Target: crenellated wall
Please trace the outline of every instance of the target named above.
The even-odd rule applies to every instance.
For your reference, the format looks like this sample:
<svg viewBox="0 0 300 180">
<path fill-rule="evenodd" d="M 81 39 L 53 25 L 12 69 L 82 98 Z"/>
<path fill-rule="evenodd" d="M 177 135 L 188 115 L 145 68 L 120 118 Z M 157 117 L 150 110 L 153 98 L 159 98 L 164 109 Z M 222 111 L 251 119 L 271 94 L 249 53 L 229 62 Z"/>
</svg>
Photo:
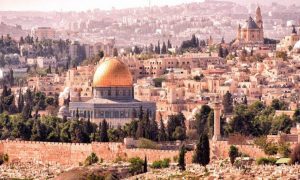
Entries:
<svg viewBox="0 0 300 180">
<path fill-rule="evenodd" d="M 128 159 L 134 157 L 139 157 L 143 159 L 146 155 L 149 163 L 165 158 L 169 158 L 173 162 L 174 157 L 178 156 L 179 151 L 175 150 L 164 150 L 142 149 L 127 149 L 123 143 L 101 143 L 97 142 L 88 144 L 80 143 L 65 143 L 22 141 L 0 141 L 0 154 L 8 154 L 10 162 L 19 161 L 23 162 L 38 161 L 70 165 L 72 164 L 77 165 L 85 160 L 92 152 L 96 153 L 98 157 L 106 161 L 114 161 L 118 156 L 124 159 Z M 228 157 L 228 152 L 230 145 L 225 141 L 220 141 L 214 144 L 211 143 L 211 155 L 222 159 Z M 265 154 L 258 148 L 254 146 L 246 145 L 241 146 L 237 146 L 241 152 L 248 154 L 253 157 L 261 157 Z M 191 164 L 193 152 L 189 151 L 186 155 L 186 162 Z"/>
</svg>

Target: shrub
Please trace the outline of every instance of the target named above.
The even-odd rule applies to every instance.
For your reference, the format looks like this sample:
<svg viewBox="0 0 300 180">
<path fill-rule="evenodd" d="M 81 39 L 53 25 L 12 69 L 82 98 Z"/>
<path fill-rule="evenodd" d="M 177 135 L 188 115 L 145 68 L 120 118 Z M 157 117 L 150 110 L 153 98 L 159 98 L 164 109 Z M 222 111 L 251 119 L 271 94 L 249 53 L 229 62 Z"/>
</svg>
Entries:
<svg viewBox="0 0 300 180">
<path fill-rule="evenodd" d="M 265 157 L 257 159 L 257 164 L 260 165 L 264 165 L 268 164 L 271 165 L 275 165 L 277 160 L 277 159 L 272 157 L 266 158 Z"/>
<path fill-rule="evenodd" d="M 267 143 L 264 148 L 264 152 L 268 155 L 276 155 L 278 151 L 278 146 L 276 144 L 272 143 Z"/>
<path fill-rule="evenodd" d="M 264 148 L 267 143 L 267 137 L 266 136 L 262 136 L 254 139 L 254 144 L 258 146 L 262 149 L 264 149 Z"/>
<path fill-rule="evenodd" d="M 239 156 L 239 152 L 238 148 L 234 146 L 230 146 L 229 155 L 231 164 L 233 165 L 235 161 L 235 159 Z"/>
<path fill-rule="evenodd" d="M 99 159 L 95 153 L 90 153 L 92 154 L 88 156 L 85 161 L 84 164 L 87 166 L 97 163 L 99 160 Z"/>
<path fill-rule="evenodd" d="M 173 158 L 173 162 L 178 162 L 178 156 L 174 156 Z"/>
<path fill-rule="evenodd" d="M 294 164 L 300 164 L 300 144 L 299 144 L 297 145 L 296 145 L 291 154 L 291 163 Z"/>
<path fill-rule="evenodd" d="M 9 157 L 8 154 L 4 154 L 3 156 L 3 160 L 4 162 L 8 162 L 9 161 Z"/>
<path fill-rule="evenodd" d="M 127 159 L 120 157 L 122 156 L 117 155 L 116 160 L 115 158 L 114 163 L 125 162 L 126 160 Z"/>
<path fill-rule="evenodd" d="M 100 176 L 93 173 L 88 175 L 87 174 L 86 180 L 103 180 L 106 178 L 104 176 Z"/>
<path fill-rule="evenodd" d="M 141 137 L 138 141 L 137 146 L 138 148 L 149 149 L 158 149 L 159 147 L 156 142 L 152 141 L 148 139 L 142 138 Z"/>
<path fill-rule="evenodd" d="M 282 156 L 280 157 L 284 157 L 286 158 L 290 156 L 291 152 L 290 145 L 289 143 L 288 143 L 283 142 L 279 143 L 278 149 L 278 153 Z"/>
<path fill-rule="evenodd" d="M 138 157 L 133 158 L 129 159 L 130 167 L 129 172 L 133 175 L 139 174 L 143 172 L 143 169 L 144 161 Z"/>
<path fill-rule="evenodd" d="M 4 163 L 9 161 L 9 159 L 8 154 L 0 154 L 0 165 L 2 165 Z"/>
<path fill-rule="evenodd" d="M 166 158 L 165 159 L 157 161 L 155 161 L 153 162 L 151 167 L 155 169 L 168 168 L 170 163 L 170 159 Z"/>
</svg>

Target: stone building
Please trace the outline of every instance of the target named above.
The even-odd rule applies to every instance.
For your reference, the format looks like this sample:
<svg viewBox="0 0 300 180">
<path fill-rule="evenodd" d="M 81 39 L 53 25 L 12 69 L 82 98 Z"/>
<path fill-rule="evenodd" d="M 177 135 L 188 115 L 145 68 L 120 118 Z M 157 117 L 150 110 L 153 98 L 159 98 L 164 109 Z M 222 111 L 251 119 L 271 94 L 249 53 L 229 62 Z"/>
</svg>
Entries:
<svg viewBox="0 0 300 180">
<path fill-rule="evenodd" d="M 56 33 L 54 29 L 50 27 L 39 27 L 37 28 L 33 28 L 31 32 L 31 35 L 34 37 L 40 39 L 38 40 L 45 39 L 55 39 L 56 37 Z"/>
<path fill-rule="evenodd" d="M 250 16 L 244 25 L 242 26 L 239 25 L 237 35 L 237 41 L 242 44 L 244 43 L 249 44 L 263 43 L 264 42 L 264 38 L 263 23 L 262 18 L 261 11 L 260 7 L 257 7 L 256 12 L 256 16 L 255 20 Z"/>
<path fill-rule="evenodd" d="M 76 101 L 70 102 L 69 109 L 72 117 L 75 117 L 78 111 L 80 117 L 85 119 L 90 118 L 92 122 L 99 123 L 104 119 L 113 127 L 122 126 L 130 122 L 139 115 L 140 106 L 144 111 L 148 111 L 151 119 L 155 117 L 156 108 L 156 104 L 153 102 L 145 102 L 139 101 L 134 99 L 134 95 L 133 82 L 131 74 L 126 64 L 116 59 L 110 58 L 112 59 L 105 59 L 99 66 L 95 72 L 92 85 L 93 91 L 93 98 L 89 100 L 84 102 L 80 101 Z"/>
<path fill-rule="evenodd" d="M 292 50 L 293 48 L 300 39 L 300 35 L 298 34 L 295 26 L 293 26 L 292 33 L 289 35 L 284 37 L 276 47 L 277 50 L 287 51 L 288 50 Z"/>
</svg>

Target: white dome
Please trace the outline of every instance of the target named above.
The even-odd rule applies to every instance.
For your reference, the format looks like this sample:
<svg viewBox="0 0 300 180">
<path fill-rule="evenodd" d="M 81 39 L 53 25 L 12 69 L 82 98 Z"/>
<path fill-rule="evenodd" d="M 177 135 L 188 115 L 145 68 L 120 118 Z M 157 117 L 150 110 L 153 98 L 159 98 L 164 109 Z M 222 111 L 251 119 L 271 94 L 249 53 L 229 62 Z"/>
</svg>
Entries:
<svg viewBox="0 0 300 180">
<path fill-rule="evenodd" d="M 65 106 L 61 106 L 63 107 L 60 107 L 58 114 L 59 119 L 60 118 L 67 117 L 69 116 L 69 111 L 67 107 Z"/>
<path fill-rule="evenodd" d="M 192 116 L 195 117 L 199 112 L 200 114 L 200 109 L 197 107 L 193 109 L 192 112 Z"/>
<path fill-rule="evenodd" d="M 295 44 L 293 49 L 296 50 L 300 50 L 300 40 L 295 43 L 297 44 Z"/>
</svg>

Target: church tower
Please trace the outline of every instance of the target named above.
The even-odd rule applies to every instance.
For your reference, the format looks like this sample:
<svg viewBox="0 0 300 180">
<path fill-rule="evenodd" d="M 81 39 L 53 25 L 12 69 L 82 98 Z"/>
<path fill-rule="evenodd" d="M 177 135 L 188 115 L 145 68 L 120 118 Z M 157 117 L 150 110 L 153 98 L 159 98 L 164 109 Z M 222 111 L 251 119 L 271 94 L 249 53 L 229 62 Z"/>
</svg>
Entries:
<svg viewBox="0 0 300 180">
<path fill-rule="evenodd" d="M 255 18 L 257 26 L 259 27 L 260 31 L 260 40 L 263 41 L 264 37 L 263 26 L 263 22 L 262 18 L 261 11 L 260 7 L 258 6 L 256 10 L 256 18 Z"/>
<path fill-rule="evenodd" d="M 239 23 L 237 33 L 237 40 L 240 40 L 241 38 L 241 25 Z"/>
</svg>

